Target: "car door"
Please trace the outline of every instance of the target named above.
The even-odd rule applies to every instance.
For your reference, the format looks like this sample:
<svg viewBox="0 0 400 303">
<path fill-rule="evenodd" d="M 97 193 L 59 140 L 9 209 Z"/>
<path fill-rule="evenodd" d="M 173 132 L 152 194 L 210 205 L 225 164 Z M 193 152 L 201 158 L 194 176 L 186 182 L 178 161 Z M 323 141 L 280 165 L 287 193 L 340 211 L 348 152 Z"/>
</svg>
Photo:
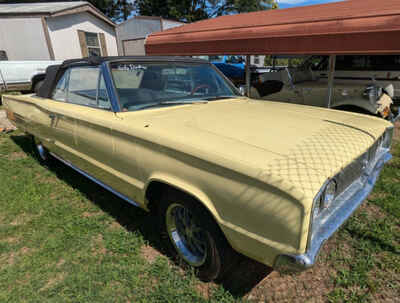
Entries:
<svg viewBox="0 0 400 303">
<path fill-rule="evenodd" d="M 68 102 L 69 85 L 70 75 L 70 69 L 67 69 L 59 80 L 52 94 L 52 100 L 54 101 L 49 108 L 49 116 L 51 120 L 50 126 L 51 130 L 52 152 L 65 160 L 71 161 L 73 154 L 74 154 L 75 142 L 76 122 L 75 117 L 76 107 Z"/>
<path fill-rule="evenodd" d="M 102 70 L 100 68 L 84 67 L 71 68 L 69 80 L 68 103 L 80 109 L 75 111 L 76 130 L 75 143 L 73 164 L 97 182 L 105 184 L 115 192 L 129 198 L 131 200 L 136 200 L 141 188 L 134 185 L 137 182 L 130 175 L 136 168 L 134 159 L 135 155 L 130 154 L 130 159 L 133 159 L 130 164 L 131 169 L 129 174 L 122 173 L 118 168 L 119 159 L 115 155 L 115 140 L 113 130 L 116 124 L 121 123 L 121 119 L 116 116 L 112 109 L 111 103 Z"/>
<path fill-rule="evenodd" d="M 113 153 L 113 141 L 111 135 L 112 125 L 115 115 L 111 110 L 111 104 L 108 98 L 106 91 L 100 87 L 104 81 L 99 67 L 77 67 L 71 69 L 68 96 L 68 103 L 73 104 L 78 109 L 74 118 L 76 122 L 76 134 L 75 138 L 76 142 L 76 153 L 79 158 L 75 163 L 83 170 L 94 177 L 103 179 L 102 177 L 101 166 L 108 167 Z"/>
</svg>

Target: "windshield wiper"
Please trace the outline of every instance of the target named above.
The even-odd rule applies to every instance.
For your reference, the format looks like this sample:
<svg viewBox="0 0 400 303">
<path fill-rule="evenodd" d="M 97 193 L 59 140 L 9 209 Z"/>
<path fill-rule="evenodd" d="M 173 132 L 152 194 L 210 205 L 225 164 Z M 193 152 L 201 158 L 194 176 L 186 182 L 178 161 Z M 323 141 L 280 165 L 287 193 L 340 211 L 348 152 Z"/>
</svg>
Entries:
<svg viewBox="0 0 400 303">
<path fill-rule="evenodd" d="M 199 100 L 193 100 L 191 101 L 163 101 L 158 104 L 160 104 L 164 105 L 165 104 L 185 104 L 202 103 L 207 103 L 207 101 Z"/>
<path fill-rule="evenodd" d="M 192 101 L 163 101 L 155 103 L 153 103 L 146 105 L 141 106 L 143 107 L 138 107 L 137 110 L 147 109 L 150 108 L 165 105 L 171 105 L 190 104 L 199 104 L 204 103 L 202 104 L 209 103 L 205 100 L 194 100 Z"/>
<path fill-rule="evenodd" d="M 212 100 L 232 99 L 239 98 L 244 98 L 241 96 L 227 96 L 223 95 L 221 96 L 217 96 L 207 97 L 201 100 L 213 101 Z"/>
<path fill-rule="evenodd" d="M 141 107 L 137 107 L 136 110 L 148 109 L 149 108 L 165 105 L 173 105 L 194 104 L 205 104 L 209 101 L 225 99 L 236 98 L 245 98 L 241 96 L 227 96 L 221 95 L 223 96 L 216 96 L 208 97 L 200 99 L 191 100 L 183 101 L 185 100 L 166 101 L 162 101 L 149 104 L 145 104 Z"/>
</svg>

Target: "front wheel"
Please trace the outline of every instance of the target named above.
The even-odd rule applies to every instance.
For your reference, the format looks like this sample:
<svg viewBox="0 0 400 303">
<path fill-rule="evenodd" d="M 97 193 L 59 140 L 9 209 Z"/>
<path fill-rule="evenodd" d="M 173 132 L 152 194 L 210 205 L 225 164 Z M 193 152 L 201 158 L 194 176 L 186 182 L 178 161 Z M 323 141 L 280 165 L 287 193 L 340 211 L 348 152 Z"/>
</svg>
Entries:
<svg viewBox="0 0 400 303">
<path fill-rule="evenodd" d="M 232 264 L 234 253 L 218 226 L 212 217 L 200 203 L 186 194 L 173 190 L 166 193 L 162 199 L 159 209 L 160 229 L 162 238 L 174 258 L 179 261 L 194 268 L 199 278 L 205 281 L 210 281 L 221 277 L 225 274 Z"/>
</svg>

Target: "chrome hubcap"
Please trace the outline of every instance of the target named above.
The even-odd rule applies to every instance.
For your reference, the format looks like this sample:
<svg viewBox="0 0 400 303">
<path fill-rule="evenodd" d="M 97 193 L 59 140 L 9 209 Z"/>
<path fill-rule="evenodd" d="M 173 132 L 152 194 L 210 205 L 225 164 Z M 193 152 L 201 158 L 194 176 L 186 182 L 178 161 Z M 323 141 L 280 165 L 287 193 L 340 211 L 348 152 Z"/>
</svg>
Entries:
<svg viewBox="0 0 400 303">
<path fill-rule="evenodd" d="M 168 234 L 175 248 L 179 254 L 186 262 L 192 266 L 199 267 L 204 263 L 207 256 L 207 242 L 205 233 L 201 228 L 197 226 L 193 219 L 192 213 L 185 207 L 179 204 L 171 204 L 168 208 L 166 214 L 166 225 Z"/>
</svg>

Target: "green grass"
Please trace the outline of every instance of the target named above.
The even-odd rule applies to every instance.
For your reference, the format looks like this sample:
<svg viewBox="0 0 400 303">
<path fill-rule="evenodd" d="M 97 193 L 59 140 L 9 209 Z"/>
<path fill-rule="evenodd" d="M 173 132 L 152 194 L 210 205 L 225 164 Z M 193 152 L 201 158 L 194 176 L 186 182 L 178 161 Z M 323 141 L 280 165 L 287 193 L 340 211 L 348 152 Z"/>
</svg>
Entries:
<svg viewBox="0 0 400 303">
<path fill-rule="evenodd" d="M 146 260 L 141 251 L 143 245 L 150 245 L 158 249 L 157 232 L 153 230 L 154 218 L 139 209 L 132 207 L 63 165 L 55 163 L 49 168 L 40 165 L 34 157 L 27 137 L 18 132 L 0 136 L 0 302 L 58 302 L 62 301 L 85 302 L 207 302 L 196 289 L 197 280 L 192 273 L 184 273 L 161 254 L 151 261 Z M 234 301 L 233 296 L 215 286 L 211 294 L 210 301 L 215 302 L 222 300 L 229 302 Z"/>
<path fill-rule="evenodd" d="M 39 164 L 33 153 L 28 137 L 18 131 L 8 134 L 0 134 L 0 302 L 236 302 L 268 295 L 272 297 L 292 289 L 262 287 L 275 279 L 287 279 L 283 277 L 267 277 L 257 288 L 257 292 L 250 291 L 251 297 L 235 294 L 230 288 L 219 285 L 202 283 L 190 272 L 184 272 L 168 260 L 158 240 L 154 217 L 124 202 L 60 163 L 54 163 L 48 167 Z M 331 274 L 323 277 L 330 286 L 320 299 L 333 302 L 355 302 L 378 301 L 400 298 L 400 229 L 400 144 L 394 148 L 395 159 L 386 167 L 374 192 L 367 203 L 354 215 L 335 237 L 333 249 L 322 255 L 319 265 L 329 267 Z M 323 281 L 312 280 L 304 296 L 309 299 Z M 308 284 L 304 274 L 286 277 L 296 285 Z M 299 297 L 286 297 L 287 301 L 306 301 Z M 150 259 L 143 252 L 146 247 L 154 254 Z M 207 295 L 200 291 L 200 287 L 207 287 Z"/>
<path fill-rule="evenodd" d="M 338 235 L 340 243 L 348 243 L 349 249 L 345 251 L 338 250 L 331 260 L 335 265 L 337 269 L 336 275 L 333 279 L 335 289 L 327 295 L 331 302 L 349 302 L 386 301 L 399 300 L 400 296 L 400 144 L 397 143 L 392 150 L 394 158 L 385 168 L 372 194 L 365 203 L 363 208 L 350 218 L 346 225 L 342 227 Z"/>
</svg>

